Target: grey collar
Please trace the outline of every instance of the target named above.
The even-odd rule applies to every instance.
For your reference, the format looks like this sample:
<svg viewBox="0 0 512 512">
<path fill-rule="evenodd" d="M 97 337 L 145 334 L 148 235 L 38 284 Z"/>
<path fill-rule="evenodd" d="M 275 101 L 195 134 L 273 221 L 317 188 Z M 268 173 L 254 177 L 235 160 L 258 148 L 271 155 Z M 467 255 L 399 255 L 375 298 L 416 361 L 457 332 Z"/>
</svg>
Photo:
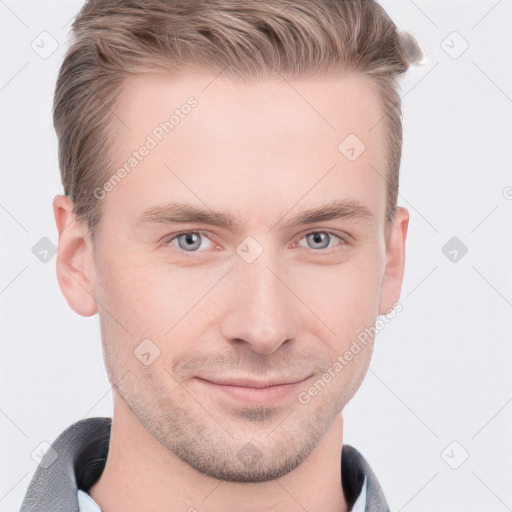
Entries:
<svg viewBox="0 0 512 512">
<path fill-rule="evenodd" d="M 20 512 L 79 512 L 77 493 L 78 489 L 88 491 L 101 475 L 107 459 L 112 419 L 107 417 L 96 417 L 81 420 L 73 424 L 63 431 L 44 455 L 32 478 L 25 496 Z M 361 490 L 365 475 L 367 480 L 366 512 L 389 512 L 389 508 L 380 486 L 373 472 L 365 459 L 356 449 L 349 445 L 343 445 L 341 470 L 343 491 L 350 511 Z"/>
</svg>

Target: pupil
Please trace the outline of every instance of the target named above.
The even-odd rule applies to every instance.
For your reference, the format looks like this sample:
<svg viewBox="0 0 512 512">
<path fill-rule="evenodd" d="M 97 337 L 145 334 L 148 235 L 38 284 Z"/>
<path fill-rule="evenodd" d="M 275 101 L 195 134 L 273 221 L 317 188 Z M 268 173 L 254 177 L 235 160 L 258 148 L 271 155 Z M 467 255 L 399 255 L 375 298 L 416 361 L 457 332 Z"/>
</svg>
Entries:
<svg viewBox="0 0 512 512">
<path fill-rule="evenodd" d="M 314 233 L 312 234 L 314 242 L 315 243 L 322 243 L 322 238 L 324 238 L 325 233 Z"/>
</svg>

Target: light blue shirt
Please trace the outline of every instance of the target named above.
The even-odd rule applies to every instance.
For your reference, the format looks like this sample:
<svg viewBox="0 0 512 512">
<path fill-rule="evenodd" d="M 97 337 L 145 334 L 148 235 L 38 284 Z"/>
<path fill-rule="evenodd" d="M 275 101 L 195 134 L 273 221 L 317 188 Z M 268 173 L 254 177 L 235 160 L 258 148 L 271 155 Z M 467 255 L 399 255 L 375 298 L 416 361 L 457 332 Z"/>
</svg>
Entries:
<svg viewBox="0 0 512 512">
<path fill-rule="evenodd" d="M 353 506 L 352 511 L 353 512 L 365 512 L 366 506 L 366 496 L 367 480 L 366 475 L 365 475 L 362 488 L 360 493 Z"/>
<path fill-rule="evenodd" d="M 78 498 L 79 508 L 80 512 L 102 512 L 98 505 L 95 502 L 88 494 L 81 490 L 78 490 Z M 353 507 L 352 512 L 364 512 L 366 507 L 366 476 L 365 476 L 361 492 L 355 503 Z"/>
<path fill-rule="evenodd" d="M 79 512 L 101 512 L 101 510 L 94 500 L 85 492 L 79 489 L 77 494 L 78 496 Z"/>
</svg>

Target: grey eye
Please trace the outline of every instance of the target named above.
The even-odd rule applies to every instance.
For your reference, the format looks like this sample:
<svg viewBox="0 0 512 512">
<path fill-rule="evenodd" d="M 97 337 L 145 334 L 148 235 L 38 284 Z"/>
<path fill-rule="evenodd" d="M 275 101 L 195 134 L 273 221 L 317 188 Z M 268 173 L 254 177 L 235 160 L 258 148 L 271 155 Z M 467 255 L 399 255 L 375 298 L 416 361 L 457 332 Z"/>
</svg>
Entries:
<svg viewBox="0 0 512 512">
<path fill-rule="evenodd" d="M 329 233 L 321 232 L 316 232 L 314 233 L 310 233 L 306 235 L 306 239 L 313 242 L 314 246 L 310 248 L 323 249 L 329 246 L 330 239 L 331 235 Z M 319 248 L 318 244 L 322 245 Z"/>
<path fill-rule="evenodd" d="M 202 242 L 200 233 L 184 233 L 177 236 L 176 238 L 178 241 L 178 246 L 182 249 L 186 251 L 193 251 L 199 248 Z"/>
</svg>

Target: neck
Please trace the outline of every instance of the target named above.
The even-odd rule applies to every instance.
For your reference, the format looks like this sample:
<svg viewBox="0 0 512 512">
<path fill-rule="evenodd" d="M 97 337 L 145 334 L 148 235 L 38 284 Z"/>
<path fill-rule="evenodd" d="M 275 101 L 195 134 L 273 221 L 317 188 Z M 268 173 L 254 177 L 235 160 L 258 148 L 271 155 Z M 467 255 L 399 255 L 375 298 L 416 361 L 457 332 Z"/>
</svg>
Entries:
<svg viewBox="0 0 512 512">
<path fill-rule="evenodd" d="M 265 509 L 274 512 L 302 512 L 306 510 L 322 510 L 326 512 L 345 512 L 347 508 L 342 489 L 341 474 L 341 458 L 343 427 L 343 419 L 341 413 L 336 417 L 315 449 L 300 465 L 282 477 L 272 481 L 246 484 L 220 481 L 199 473 L 162 445 L 149 433 L 119 396 L 114 392 L 114 410 L 107 461 L 102 475 L 88 492 L 104 512 L 119 510 L 127 512 L 156 512 L 164 509 L 171 512 L 195 512 L 207 509 L 211 512 L 258 512 Z"/>
</svg>

